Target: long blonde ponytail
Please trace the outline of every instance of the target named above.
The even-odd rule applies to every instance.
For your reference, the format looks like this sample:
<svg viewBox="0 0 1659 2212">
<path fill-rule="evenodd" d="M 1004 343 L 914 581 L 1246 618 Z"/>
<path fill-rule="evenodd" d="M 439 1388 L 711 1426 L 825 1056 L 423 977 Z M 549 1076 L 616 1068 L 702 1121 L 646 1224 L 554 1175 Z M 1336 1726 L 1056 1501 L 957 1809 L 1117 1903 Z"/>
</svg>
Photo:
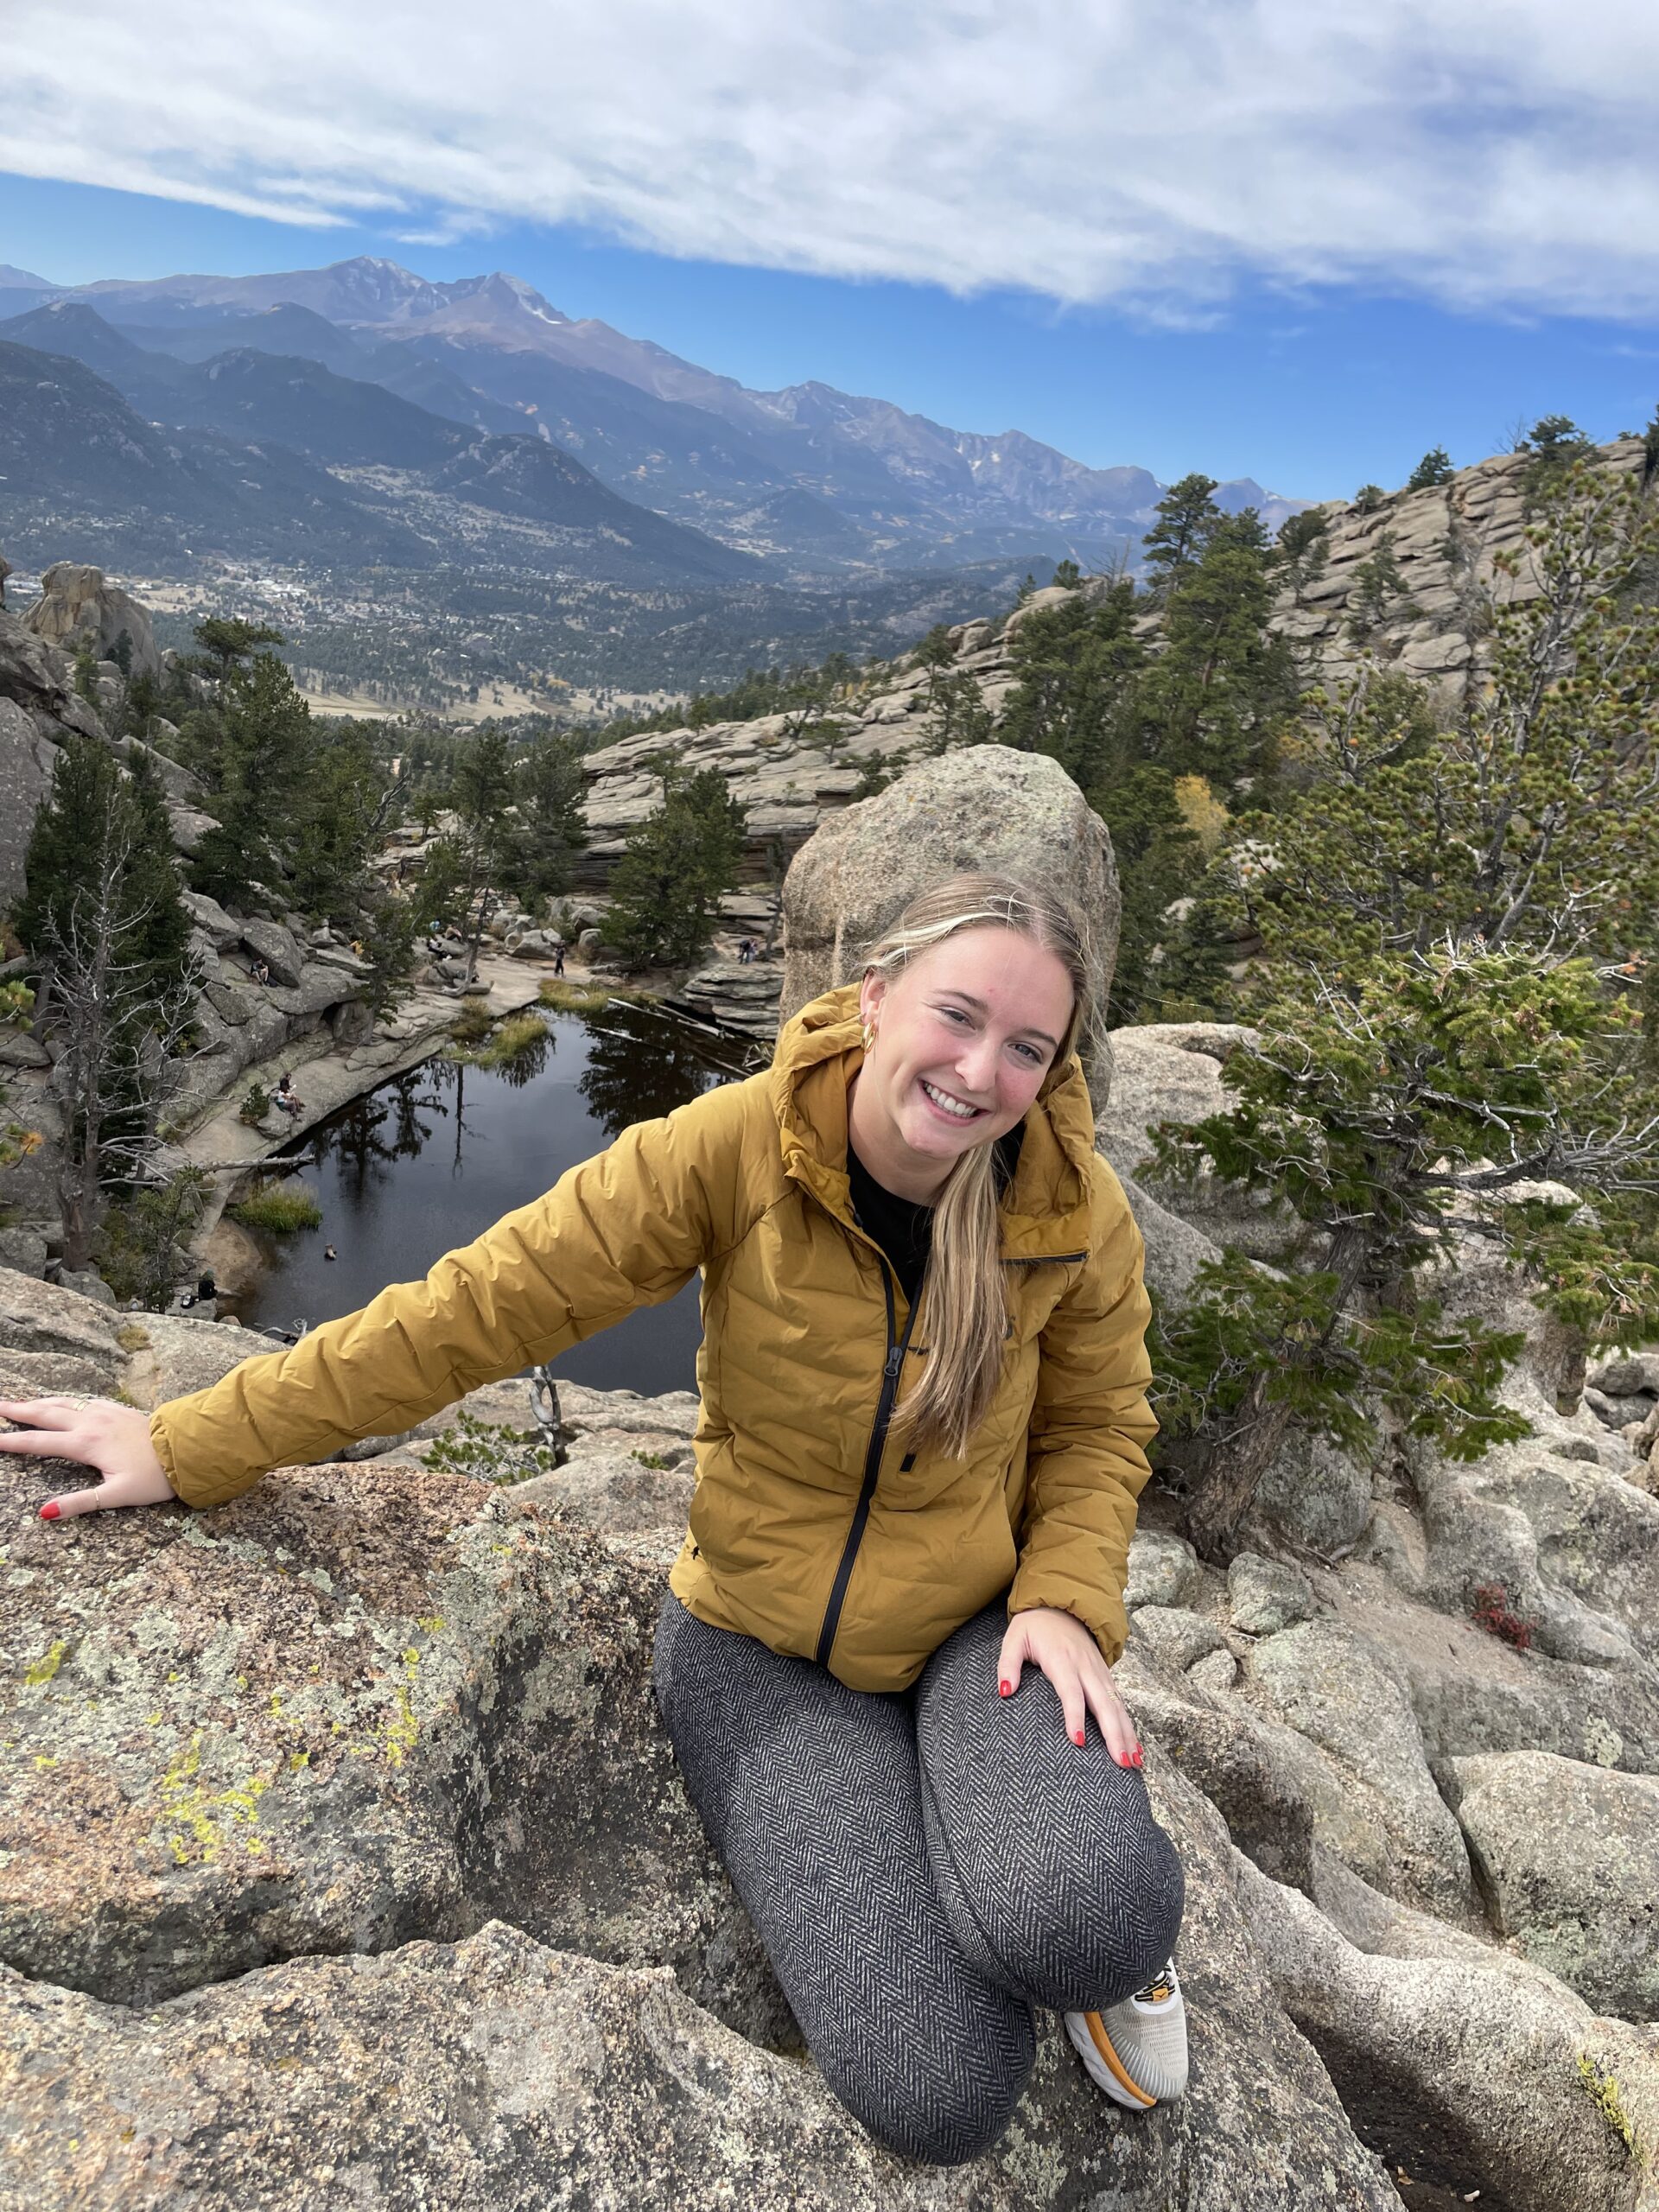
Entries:
<svg viewBox="0 0 1659 2212">
<path fill-rule="evenodd" d="M 925 1279 L 927 1355 L 920 1381 L 905 1402 L 899 1420 L 912 1449 L 936 1449 L 959 1458 L 993 1402 L 1000 1377 L 1007 1322 L 1000 1239 L 994 1142 L 973 1147 L 953 1166 L 934 1208 L 931 1253 Z M 1071 978 L 1074 997 L 1071 1018 L 1054 1062 L 1058 1069 L 1096 1019 L 1091 992 L 1093 962 L 1080 923 L 1052 894 L 1006 877 L 963 874 L 944 880 L 913 900 L 867 955 L 865 971 L 892 978 L 912 958 L 963 930 L 990 925 L 1013 930 L 1058 957 Z"/>
</svg>

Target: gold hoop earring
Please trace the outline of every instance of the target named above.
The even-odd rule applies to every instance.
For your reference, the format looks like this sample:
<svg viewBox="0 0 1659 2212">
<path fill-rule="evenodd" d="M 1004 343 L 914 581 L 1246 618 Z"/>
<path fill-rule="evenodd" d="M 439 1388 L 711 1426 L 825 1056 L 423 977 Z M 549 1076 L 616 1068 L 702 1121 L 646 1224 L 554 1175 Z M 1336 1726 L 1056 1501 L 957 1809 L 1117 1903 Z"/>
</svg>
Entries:
<svg viewBox="0 0 1659 2212">
<path fill-rule="evenodd" d="M 876 1032 L 874 1026 L 868 1019 L 862 1026 L 861 1039 L 862 1047 L 867 1056 L 873 1047 Z"/>
</svg>

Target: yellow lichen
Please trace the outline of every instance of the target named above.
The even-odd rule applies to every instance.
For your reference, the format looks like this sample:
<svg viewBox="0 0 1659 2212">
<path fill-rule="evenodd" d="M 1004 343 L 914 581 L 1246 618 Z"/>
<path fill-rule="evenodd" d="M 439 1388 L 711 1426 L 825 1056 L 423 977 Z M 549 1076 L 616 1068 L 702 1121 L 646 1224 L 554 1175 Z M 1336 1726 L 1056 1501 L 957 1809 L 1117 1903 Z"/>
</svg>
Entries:
<svg viewBox="0 0 1659 2212">
<path fill-rule="evenodd" d="M 1651 2162 L 1649 2150 L 1643 2145 L 1634 2124 L 1625 2110 L 1618 2078 L 1604 2073 L 1596 2060 L 1587 2053 L 1580 2052 L 1577 2062 L 1581 2083 L 1611 2132 L 1618 2138 L 1633 2163 L 1645 2171 Z"/>
<path fill-rule="evenodd" d="M 126 1324 L 118 1332 L 117 1343 L 123 1351 L 130 1354 L 149 1349 L 151 1340 L 146 1330 L 136 1324 Z"/>
<path fill-rule="evenodd" d="M 30 1664 L 24 1673 L 24 1683 L 29 1687 L 39 1687 L 49 1682 L 54 1678 L 69 1649 L 67 1642 L 60 1640 L 53 1643 L 48 1651 Z"/>
<path fill-rule="evenodd" d="M 195 1734 L 183 1755 L 162 1778 L 162 1812 L 160 1821 L 176 1865 L 213 1864 L 225 1844 L 241 1827 L 250 1826 L 257 1820 L 258 1802 L 270 1786 L 270 1777 L 255 1773 L 245 1782 L 213 1794 L 205 1790 L 196 1778 L 200 1770 L 200 1732 Z M 260 1855 L 266 1847 L 256 1835 L 244 1834 L 239 1839 L 252 1855 Z"/>
<path fill-rule="evenodd" d="M 385 1758 L 393 1768 L 400 1766 L 418 1739 L 418 1727 L 410 1693 L 414 1674 L 419 1664 L 419 1653 L 411 1648 L 402 1654 L 410 1678 L 397 1684 L 395 1694 L 397 1711 L 385 1727 Z"/>
</svg>

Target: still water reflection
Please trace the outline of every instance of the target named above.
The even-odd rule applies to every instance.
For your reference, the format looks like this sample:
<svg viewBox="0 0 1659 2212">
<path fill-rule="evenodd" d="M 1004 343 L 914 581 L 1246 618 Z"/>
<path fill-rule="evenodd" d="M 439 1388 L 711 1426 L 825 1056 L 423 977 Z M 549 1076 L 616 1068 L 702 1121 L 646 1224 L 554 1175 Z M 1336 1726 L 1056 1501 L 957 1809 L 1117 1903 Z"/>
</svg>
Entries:
<svg viewBox="0 0 1659 2212">
<path fill-rule="evenodd" d="M 437 1058 L 385 1083 L 295 1142 L 294 1152 L 318 1157 L 294 1179 L 315 1192 L 323 1211 L 321 1228 L 272 1245 L 274 1265 L 238 1309 L 245 1323 L 290 1328 L 300 1317 L 313 1324 L 358 1309 L 389 1283 L 421 1276 L 444 1251 L 470 1241 L 504 1213 L 530 1200 L 633 1122 L 656 1116 L 759 1064 L 759 1049 L 704 1030 L 661 1009 L 613 1003 L 592 1014 L 549 1014 L 546 1039 L 499 1071 Z M 652 1392 L 692 1388 L 699 1322 L 696 1280 L 668 1304 L 644 1312 L 553 1362 L 554 1372 L 588 1384 Z"/>
</svg>

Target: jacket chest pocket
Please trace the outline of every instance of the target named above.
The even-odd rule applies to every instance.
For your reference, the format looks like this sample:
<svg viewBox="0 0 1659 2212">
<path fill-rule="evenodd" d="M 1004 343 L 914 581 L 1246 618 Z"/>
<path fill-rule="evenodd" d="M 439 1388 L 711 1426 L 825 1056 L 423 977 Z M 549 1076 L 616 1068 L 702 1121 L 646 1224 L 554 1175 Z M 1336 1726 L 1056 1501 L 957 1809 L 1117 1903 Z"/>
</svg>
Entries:
<svg viewBox="0 0 1659 2212">
<path fill-rule="evenodd" d="M 1087 1255 L 1079 1254 L 1028 1261 L 1004 1261 L 1007 1306 L 1010 1323 L 1010 1340 L 1017 1344 L 1029 1344 L 1039 1336 L 1058 1304 L 1082 1274 Z"/>
</svg>

